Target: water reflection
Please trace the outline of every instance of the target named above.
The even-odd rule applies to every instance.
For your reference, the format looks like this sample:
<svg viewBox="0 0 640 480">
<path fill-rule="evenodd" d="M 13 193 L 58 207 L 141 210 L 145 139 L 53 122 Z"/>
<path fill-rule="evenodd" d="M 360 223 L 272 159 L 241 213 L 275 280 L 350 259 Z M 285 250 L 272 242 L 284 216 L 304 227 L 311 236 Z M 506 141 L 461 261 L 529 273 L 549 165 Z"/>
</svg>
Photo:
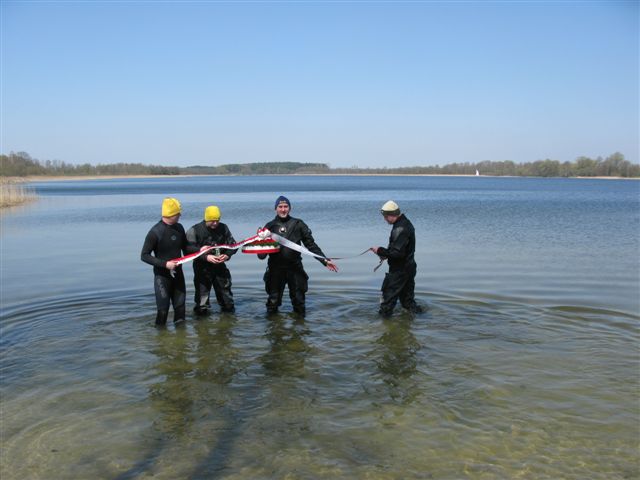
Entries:
<svg viewBox="0 0 640 480">
<path fill-rule="evenodd" d="M 149 397 L 153 406 L 159 413 L 154 425 L 156 429 L 172 438 L 185 434 L 192 425 L 197 412 L 199 417 L 215 414 L 215 409 L 226 405 L 229 401 L 229 397 L 225 389 L 241 369 L 239 351 L 233 345 L 233 329 L 237 319 L 232 315 L 221 315 L 217 323 L 204 320 L 193 323 L 195 338 L 184 328 L 174 331 L 160 330 L 156 338 L 156 346 L 151 352 L 157 356 L 157 361 L 154 367 L 158 381 L 149 386 Z"/>
<path fill-rule="evenodd" d="M 237 321 L 235 315 L 221 314 L 218 321 L 213 323 L 206 320 L 195 322 L 194 327 L 197 337 L 195 372 L 195 377 L 200 380 L 207 380 L 219 385 L 226 385 L 230 383 L 236 373 L 240 370 L 238 350 L 233 347 L 232 340 L 233 328 Z"/>
<path fill-rule="evenodd" d="M 188 328 L 158 331 L 155 348 L 151 351 L 158 358 L 153 368 L 158 380 L 149 387 L 149 397 L 153 409 L 157 412 L 153 422 L 153 430 L 156 434 L 155 445 L 149 455 L 121 478 L 133 478 L 141 472 L 149 472 L 159 468 L 168 446 L 177 444 L 202 450 L 205 454 L 201 456 L 188 478 L 212 478 L 226 468 L 227 459 L 233 450 L 237 438 L 241 435 L 244 419 L 237 414 L 244 407 L 243 401 L 234 395 L 232 385 L 235 374 L 242 370 L 239 350 L 233 344 L 233 331 L 237 321 L 234 315 L 222 314 L 215 323 L 205 319 L 193 323 L 193 332 Z M 174 462 L 173 467 L 179 468 Z"/>
<path fill-rule="evenodd" d="M 172 332 L 165 330 L 159 330 L 156 339 L 157 343 L 152 353 L 156 355 L 159 361 L 153 366 L 160 380 L 149 387 L 149 397 L 153 407 L 160 414 L 154 422 L 154 428 L 164 435 L 173 438 L 183 436 L 188 430 L 194 420 L 193 407 L 194 403 L 190 379 L 193 373 L 193 366 L 189 361 L 189 343 L 186 331 L 183 327 Z"/>
<path fill-rule="evenodd" d="M 304 339 L 310 332 L 302 318 L 296 318 L 289 326 L 281 314 L 270 318 L 266 330 L 265 335 L 270 345 L 270 350 L 261 357 L 262 366 L 270 376 L 284 376 L 303 377 L 305 373 L 305 361 L 310 351 L 310 347 Z"/>
<path fill-rule="evenodd" d="M 418 395 L 420 390 L 417 380 L 412 378 L 417 371 L 417 354 L 421 346 L 412 331 L 412 318 L 399 318 L 392 321 L 383 322 L 383 332 L 377 340 L 374 354 L 375 362 L 379 376 L 386 386 L 391 399 L 404 404 L 411 404 Z"/>
</svg>

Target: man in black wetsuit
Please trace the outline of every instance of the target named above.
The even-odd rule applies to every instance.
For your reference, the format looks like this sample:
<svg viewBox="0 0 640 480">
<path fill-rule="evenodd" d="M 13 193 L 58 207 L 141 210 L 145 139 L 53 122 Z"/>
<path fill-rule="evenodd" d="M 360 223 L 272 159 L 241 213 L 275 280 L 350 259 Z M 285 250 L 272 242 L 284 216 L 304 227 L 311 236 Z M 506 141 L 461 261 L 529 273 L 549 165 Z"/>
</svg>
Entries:
<svg viewBox="0 0 640 480">
<path fill-rule="evenodd" d="M 186 251 L 186 236 L 183 226 L 178 222 L 181 212 L 181 206 L 178 200 L 174 198 L 164 198 L 162 205 L 162 219 L 150 229 L 145 239 L 141 253 L 141 260 L 153 266 L 154 278 L 154 287 L 157 307 L 156 326 L 162 326 L 166 325 L 170 304 L 173 303 L 174 313 L 174 325 L 185 321 L 185 307 L 186 291 L 185 280 L 182 268 L 169 260 L 181 257 Z"/>
<path fill-rule="evenodd" d="M 415 251 L 415 231 L 414 227 L 407 217 L 401 213 L 398 205 L 392 201 L 388 201 L 382 207 L 381 212 L 386 222 L 393 225 L 390 235 L 388 247 L 371 247 L 370 250 L 377 254 L 381 259 L 388 259 L 389 271 L 385 276 L 381 289 L 382 295 L 379 313 L 386 317 L 390 317 L 399 298 L 403 307 L 414 313 L 421 313 L 424 309 L 415 303 L 415 279 L 417 267 L 414 257 Z"/>
<path fill-rule="evenodd" d="M 303 268 L 301 253 L 281 245 L 279 252 L 269 254 L 268 265 L 264 277 L 265 289 L 268 295 L 266 306 L 268 313 L 276 313 L 281 304 L 285 286 L 289 287 L 289 294 L 294 311 L 303 316 L 305 315 L 305 294 L 308 288 L 308 276 Z M 304 245 L 308 250 L 318 255 L 326 257 L 315 241 L 311 231 L 304 221 L 290 216 L 291 204 L 285 196 L 279 196 L 275 203 L 276 217 L 265 225 L 265 228 L 295 243 Z M 317 259 L 331 271 L 337 272 L 337 266 L 329 260 Z M 267 254 L 258 254 L 259 259 L 264 259 Z"/>
<path fill-rule="evenodd" d="M 213 249 L 194 260 L 193 267 L 194 271 L 195 303 L 194 311 L 198 314 L 206 314 L 211 305 L 209 299 L 212 285 L 218 302 L 222 312 L 231 312 L 235 311 L 233 295 L 231 289 L 232 284 L 230 271 L 225 264 L 236 251 L 231 249 Z M 203 221 L 191 227 L 187 232 L 187 253 L 195 253 L 210 245 L 234 245 L 235 241 L 226 224 L 220 222 L 221 214 L 218 207 L 213 205 L 206 208 Z"/>
</svg>

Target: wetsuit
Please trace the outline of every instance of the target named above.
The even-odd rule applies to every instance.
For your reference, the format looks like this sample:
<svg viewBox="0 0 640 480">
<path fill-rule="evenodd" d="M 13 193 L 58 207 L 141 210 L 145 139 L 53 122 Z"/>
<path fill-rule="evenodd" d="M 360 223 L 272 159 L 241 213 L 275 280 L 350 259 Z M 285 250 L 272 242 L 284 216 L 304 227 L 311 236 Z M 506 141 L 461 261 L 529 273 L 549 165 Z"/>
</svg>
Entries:
<svg viewBox="0 0 640 480">
<path fill-rule="evenodd" d="M 385 316 L 390 316 L 399 298 L 403 307 L 415 312 L 423 311 L 416 303 L 414 291 L 415 287 L 415 279 L 417 268 L 414 257 L 415 251 L 415 230 L 413 225 L 403 213 L 393 225 L 390 235 L 388 248 L 381 247 L 377 250 L 379 257 L 388 259 L 389 269 L 381 286 L 382 296 L 379 313 Z"/>
<path fill-rule="evenodd" d="M 285 286 L 289 287 L 289 294 L 294 310 L 300 314 L 305 315 L 305 294 L 308 288 L 308 276 L 303 268 L 301 253 L 281 245 L 280 252 L 269 254 L 268 265 L 264 277 L 265 289 L 268 295 L 266 306 L 268 312 L 276 312 L 282 301 Z M 275 219 L 266 224 L 265 228 L 297 244 L 302 244 L 310 251 L 318 255 L 325 256 L 315 241 L 309 228 L 302 220 L 289 216 L 283 219 L 276 215 Z M 325 266 L 326 260 L 318 259 Z"/>
<path fill-rule="evenodd" d="M 185 306 L 186 290 L 184 274 L 181 266 L 176 267 L 173 274 L 165 266 L 167 261 L 182 256 L 186 249 L 186 237 L 184 229 L 181 224 L 167 225 L 161 220 L 151 228 L 146 237 L 141 252 L 141 260 L 153 266 L 154 278 L 154 286 L 157 308 L 156 325 L 166 325 L 170 304 L 173 304 L 175 323 L 185 320 Z"/>
<path fill-rule="evenodd" d="M 230 272 L 225 263 L 214 264 L 206 261 L 206 255 L 211 254 L 218 255 L 215 249 L 194 260 L 193 264 L 195 293 L 194 297 L 195 303 L 194 310 L 198 313 L 206 313 L 210 305 L 209 297 L 212 286 L 213 286 L 217 301 L 223 312 L 234 312 L 234 301 L 231 289 L 232 282 Z M 215 229 L 207 228 L 205 220 L 189 228 L 187 232 L 187 253 L 193 253 L 198 252 L 202 246 L 229 244 L 234 244 L 235 241 L 226 224 L 219 223 Z M 230 258 L 237 250 L 220 249 L 219 254 L 225 254 Z"/>
</svg>

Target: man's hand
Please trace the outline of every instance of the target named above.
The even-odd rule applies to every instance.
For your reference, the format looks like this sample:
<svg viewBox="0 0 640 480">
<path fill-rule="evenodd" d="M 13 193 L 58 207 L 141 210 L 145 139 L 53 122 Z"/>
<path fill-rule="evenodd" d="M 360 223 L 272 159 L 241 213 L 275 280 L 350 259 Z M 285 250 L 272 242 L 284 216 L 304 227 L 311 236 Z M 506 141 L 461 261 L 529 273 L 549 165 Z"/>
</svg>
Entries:
<svg viewBox="0 0 640 480">
<path fill-rule="evenodd" d="M 176 262 L 171 261 L 167 261 L 165 266 L 168 270 L 173 271 L 177 266 Z"/>
<path fill-rule="evenodd" d="M 210 261 L 212 263 L 216 264 L 220 264 L 223 263 L 229 259 L 229 258 L 226 254 L 222 254 L 217 256 L 211 255 L 208 257 L 212 257 L 212 260 L 207 260 Z"/>
<path fill-rule="evenodd" d="M 378 254 L 378 249 L 381 247 L 371 247 L 369 250 L 376 254 Z"/>
<path fill-rule="evenodd" d="M 336 264 L 334 264 L 331 260 L 327 260 L 325 267 L 334 272 L 338 272 L 338 268 Z"/>
</svg>

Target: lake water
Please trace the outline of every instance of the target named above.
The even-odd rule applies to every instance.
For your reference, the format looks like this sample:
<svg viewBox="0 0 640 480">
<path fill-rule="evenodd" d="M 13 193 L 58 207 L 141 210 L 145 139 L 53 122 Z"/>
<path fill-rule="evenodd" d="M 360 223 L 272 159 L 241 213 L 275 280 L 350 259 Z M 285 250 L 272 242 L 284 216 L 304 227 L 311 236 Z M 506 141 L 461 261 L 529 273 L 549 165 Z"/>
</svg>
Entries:
<svg viewBox="0 0 640 480">
<path fill-rule="evenodd" d="M 1 214 L 1 473 L 2 479 L 329 479 L 484 478 L 613 479 L 640 478 L 640 182 L 615 180 L 442 177 L 206 177 L 34 183 L 39 201 Z M 205 206 L 216 203 L 237 241 L 250 236 L 274 216 L 273 202 L 282 193 L 292 201 L 292 214 L 305 220 L 327 256 L 352 256 L 371 246 L 386 245 L 390 229 L 378 212 L 386 200 L 395 199 L 417 228 L 416 299 L 430 310 L 414 317 L 398 308 L 390 321 L 376 316 L 380 287 L 386 266 L 373 273 L 378 260 L 372 253 L 340 261 L 337 275 L 307 256 L 304 261 L 310 280 L 306 320 L 295 318 L 287 301 L 276 318 L 265 317 L 264 264 L 253 255 L 237 254 L 230 262 L 237 311 L 234 315 L 214 313 L 203 319 L 192 317 L 192 269 L 187 265 L 188 316 L 185 328 L 156 330 L 151 268 L 138 259 L 145 234 L 158 219 L 164 196 L 174 196 L 182 202 L 185 229 L 201 220 Z"/>
</svg>

